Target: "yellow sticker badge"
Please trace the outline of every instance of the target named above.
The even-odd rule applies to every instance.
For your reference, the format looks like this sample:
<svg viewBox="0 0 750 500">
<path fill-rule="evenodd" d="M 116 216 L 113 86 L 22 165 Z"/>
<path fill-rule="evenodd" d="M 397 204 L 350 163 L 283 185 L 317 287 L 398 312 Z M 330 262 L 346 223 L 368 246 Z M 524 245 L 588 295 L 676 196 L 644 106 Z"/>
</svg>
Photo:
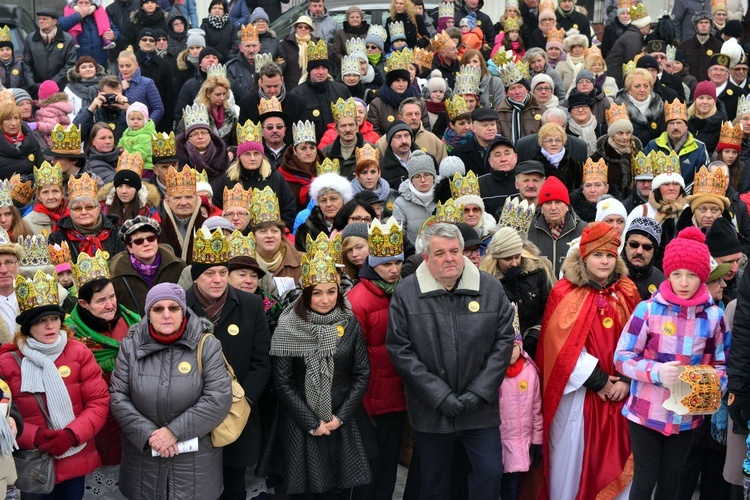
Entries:
<svg viewBox="0 0 750 500">
<path fill-rule="evenodd" d="M 11 392 L 9 386 L 2 380 L 0 380 L 0 392 L 10 394 Z"/>
<path fill-rule="evenodd" d="M 471 301 L 470 303 L 469 301 L 468 307 L 469 311 L 474 312 L 478 312 L 480 309 L 480 304 L 476 301 Z"/>
<path fill-rule="evenodd" d="M 653 283 L 648 286 L 648 292 L 652 294 L 657 290 L 657 286 Z"/>
<path fill-rule="evenodd" d="M 534 119 L 538 121 L 542 119 L 542 115 L 538 113 L 534 115 Z"/>
<path fill-rule="evenodd" d="M 612 318 L 609 317 L 605 317 L 602 322 L 603 326 L 606 328 L 610 328 L 612 327 L 614 323 Z"/>
<path fill-rule="evenodd" d="M 667 322 L 662 325 L 662 329 L 661 329 L 663 334 L 669 336 L 673 336 L 676 332 L 676 327 L 674 323 L 672 322 Z"/>
<path fill-rule="evenodd" d="M 179 364 L 178 367 L 179 372 L 185 374 L 189 373 L 191 370 L 191 364 L 188 362 L 184 361 Z"/>
<path fill-rule="evenodd" d="M 706 52 L 706 53 L 708 56 L 712 56 L 713 54 L 713 50 L 709 49 Z"/>
<path fill-rule="evenodd" d="M 732 96 L 734 92 L 733 91 L 732 89 L 727 89 L 726 91 L 727 95 Z"/>
<path fill-rule="evenodd" d="M 62 42 L 60 43 L 58 43 L 57 46 L 58 49 L 63 49 L 64 45 Z"/>
<path fill-rule="evenodd" d="M 61 377 L 66 378 L 71 375 L 71 370 L 69 366 L 65 365 L 63 365 L 58 368 L 58 371 Z"/>
<path fill-rule="evenodd" d="M 658 126 L 656 122 L 652 122 L 650 126 L 651 126 L 652 129 L 656 130 Z"/>
<path fill-rule="evenodd" d="M 519 384 L 519 389 L 522 391 L 526 391 L 528 388 L 528 384 L 526 380 L 522 380 Z"/>
<path fill-rule="evenodd" d="M 29 161 L 32 161 L 32 163 L 35 159 L 35 155 L 33 154 L 29 154 L 28 157 Z"/>
<path fill-rule="evenodd" d="M 12 72 L 13 75 L 17 76 L 19 74 L 19 70 L 17 69 L 13 69 Z"/>
<path fill-rule="evenodd" d="M 320 116 L 320 111 L 318 109 L 314 109 L 312 113 L 314 117 L 316 117 Z"/>
<path fill-rule="evenodd" d="M 238 325 L 234 324 L 230 324 L 227 330 L 229 334 L 233 336 L 234 336 L 238 335 L 239 331 L 239 329 Z"/>
<path fill-rule="evenodd" d="M 343 337 L 344 333 L 345 333 L 345 329 L 342 325 L 338 325 L 337 328 L 337 334 L 339 338 Z"/>
</svg>

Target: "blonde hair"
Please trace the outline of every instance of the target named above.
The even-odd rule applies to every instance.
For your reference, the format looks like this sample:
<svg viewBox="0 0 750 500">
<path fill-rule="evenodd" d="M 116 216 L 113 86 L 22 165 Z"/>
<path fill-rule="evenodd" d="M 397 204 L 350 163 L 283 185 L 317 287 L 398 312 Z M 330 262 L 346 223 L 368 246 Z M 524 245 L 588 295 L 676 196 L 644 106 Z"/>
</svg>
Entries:
<svg viewBox="0 0 750 500">
<path fill-rule="evenodd" d="M 695 102 L 692 103 L 687 110 L 689 118 L 696 117 L 700 119 L 706 119 L 716 114 L 718 112 L 715 100 L 712 108 L 706 115 L 702 115 L 697 109 Z"/>
<path fill-rule="evenodd" d="M 369 241 L 359 236 L 347 236 L 342 242 L 341 254 L 345 272 L 350 278 L 356 278 L 359 273 L 359 269 L 348 260 L 347 254 L 349 250 L 353 249 L 357 242 L 357 240 L 362 240 L 369 245 Z"/>
<path fill-rule="evenodd" d="M 625 77 L 624 85 L 626 90 L 630 90 L 630 88 L 634 83 L 635 79 L 643 79 L 649 82 L 652 90 L 654 85 L 654 78 L 652 74 L 646 69 L 642 68 L 636 68 Z"/>
<path fill-rule="evenodd" d="M 231 87 L 230 83 L 226 77 L 220 76 L 211 76 L 206 78 L 206 79 L 201 86 L 195 99 L 195 103 L 204 105 L 210 109 L 209 95 L 218 87 L 224 87 L 227 91 L 227 96 L 224 100 L 224 107 L 225 109 L 229 107 L 228 98 Z"/>
<path fill-rule="evenodd" d="M 586 57 L 584 63 L 584 69 L 591 70 L 594 63 L 599 62 L 603 65 L 603 72 L 606 73 L 607 69 L 606 62 L 602 56 L 596 55 L 591 55 Z"/>
<path fill-rule="evenodd" d="M 226 173 L 228 179 L 233 182 L 239 182 L 241 169 L 242 167 L 239 155 L 230 165 L 227 170 Z M 272 168 L 270 163 L 264 155 L 259 169 L 259 173 L 262 180 L 268 179 L 272 172 Z"/>
<path fill-rule="evenodd" d="M 138 63 L 137 58 L 133 51 L 131 50 L 124 50 L 119 53 L 119 54 L 117 58 L 118 61 L 123 58 L 131 60 L 131 61 L 136 63 L 136 66 Z"/>
<path fill-rule="evenodd" d="M 416 8 L 411 0 L 405 0 L 405 6 L 406 14 L 416 29 L 418 25 L 416 19 Z M 390 4 L 389 11 L 390 17 L 392 21 L 396 21 L 395 0 L 392 0 Z"/>
<path fill-rule="evenodd" d="M 555 123 L 546 123 L 539 128 L 538 135 L 538 143 L 540 147 L 543 145 L 544 140 L 553 135 L 559 134 L 562 138 L 563 144 L 567 141 L 567 135 L 563 127 Z"/>
<path fill-rule="evenodd" d="M 16 116 L 21 120 L 23 119 L 20 110 L 15 103 L 8 102 L 0 106 L 0 124 L 7 119 Z"/>
</svg>

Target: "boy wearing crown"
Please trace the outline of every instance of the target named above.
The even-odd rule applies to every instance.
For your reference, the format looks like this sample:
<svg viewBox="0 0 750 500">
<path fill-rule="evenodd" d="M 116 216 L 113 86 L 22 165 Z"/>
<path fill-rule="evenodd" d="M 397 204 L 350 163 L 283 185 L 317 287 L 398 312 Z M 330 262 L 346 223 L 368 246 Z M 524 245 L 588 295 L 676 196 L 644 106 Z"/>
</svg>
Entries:
<svg viewBox="0 0 750 500">
<path fill-rule="evenodd" d="M 357 125 L 357 113 L 355 101 L 351 98 L 345 100 L 339 99 L 330 105 L 332 109 L 335 122 L 334 126 L 339 136 L 333 142 L 322 149 L 324 156 L 331 159 L 338 159 L 341 166 L 340 174 L 350 180 L 354 178 L 356 167 L 356 160 L 355 149 L 363 147 L 365 142 L 363 136 L 359 133 Z"/>
</svg>

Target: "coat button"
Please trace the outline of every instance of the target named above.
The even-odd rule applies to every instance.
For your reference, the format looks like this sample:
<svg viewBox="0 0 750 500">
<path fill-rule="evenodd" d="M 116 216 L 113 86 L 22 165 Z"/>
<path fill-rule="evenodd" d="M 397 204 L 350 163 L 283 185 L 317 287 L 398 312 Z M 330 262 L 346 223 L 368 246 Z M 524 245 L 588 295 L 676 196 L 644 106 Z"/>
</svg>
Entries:
<svg viewBox="0 0 750 500">
<path fill-rule="evenodd" d="M 169 381 L 163 381 L 161 385 L 166 387 L 167 386 L 169 385 Z"/>
</svg>

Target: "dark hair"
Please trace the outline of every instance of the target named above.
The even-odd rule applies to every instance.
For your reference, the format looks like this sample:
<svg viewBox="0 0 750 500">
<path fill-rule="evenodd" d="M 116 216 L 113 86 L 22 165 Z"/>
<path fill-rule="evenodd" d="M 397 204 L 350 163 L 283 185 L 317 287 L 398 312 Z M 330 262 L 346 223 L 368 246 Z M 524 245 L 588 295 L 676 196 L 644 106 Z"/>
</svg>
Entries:
<svg viewBox="0 0 750 500">
<path fill-rule="evenodd" d="M 83 300 L 89 304 L 94 294 L 100 292 L 110 284 L 113 282 L 107 278 L 99 278 L 83 284 L 78 290 L 78 299 Z"/>
<path fill-rule="evenodd" d="M 122 83 L 118 77 L 113 75 L 106 75 L 101 78 L 98 83 L 97 86 L 98 91 L 101 92 L 103 91 L 105 86 L 107 87 L 114 88 L 121 87 Z"/>
<path fill-rule="evenodd" d="M 93 57 L 86 55 L 79 57 L 75 65 L 75 71 L 79 73 L 80 67 L 82 64 L 89 63 L 94 64 L 95 67 L 98 71 L 99 65 Z"/>
<path fill-rule="evenodd" d="M 114 137 L 114 132 L 111 127 L 107 123 L 103 122 L 97 122 L 92 126 L 86 145 L 85 154 L 88 158 L 91 149 L 92 143 L 98 132 L 103 129 L 106 129 L 113 133 Z M 113 147 L 115 148 L 117 147 L 117 143 L 113 141 Z"/>
<path fill-rule="evenodd" d="M 139 197 L 139 191 L 136 190 L 135 196 L 128 206 L 126 208 L 123 203 L 119 198 L 116 191 L 111 205 L 109 211 L 111 213 L 121 217 L 121 220 L 126 221 L 134 218 L 139 215 L 141 207 L 141 201 Z"/>
<path fill-rule="evenodd" d="M 341 231 L 349 224 L 349 218 L 356 209 L 358 207 L 362 207 L 371 217 L 374 220 L 377 216 L 375 211 L 371 205 L 358 198 L 352 198 L 349 202 L 345 203 L 335 216 L 333 224 L 334 229 Z"/>
<path fill-rule="evenodd" d="M 269 62 L 264 65 L 258 73 L 259 78 L 264 76 L 270 78 L 277 76 L 283 76 L 283 73 L 279 65 L 274 62 Z"/>
<path fill-rule="evenodd" d="M 513 44 L 514 42 L 510 40 L 507 33 L 506 33 L 501 43 L 505 50 L 513 50 Z M 517 40 L 518 44 L 517 52 L 524 52 L 524 45 L 523 38 L 521 37 L 519 31 L 519 36 Z"/>
<path fill-rule="evenodd" d="M 309 320 L 308 314 L 310 310 L 311 299 L 315 286 L 311 286 L 302 289 L 302 293 L 298 300 L 294 304 L 294 311 L 302 320 L 307 321 Z M 346 311 L 346 305 L 344 295 L 339 285 L 337 288 L 337 300 L 335 308 Z"/>
<path fill-rule="evenodd" d="M 652 190 L 654 197 L 655 201 L 658 202 L 662 201 L 663 197 L 660 191 L 661 190 L 657 188 Z M 682 197 L 687 196 L 685 189 L 680 186 L 680 192 L 679 196 Z"/>
<path fill-rule="evenodd" d="M 223 0 L 211 0 L 209 7 L 208 13 L 211 14 L 211 10 L 213 6 L 217 5 L 221 5 L 223 7 L 224 13 L 225 15 L 229 13 L 227 3 Z"/>
</svg>

